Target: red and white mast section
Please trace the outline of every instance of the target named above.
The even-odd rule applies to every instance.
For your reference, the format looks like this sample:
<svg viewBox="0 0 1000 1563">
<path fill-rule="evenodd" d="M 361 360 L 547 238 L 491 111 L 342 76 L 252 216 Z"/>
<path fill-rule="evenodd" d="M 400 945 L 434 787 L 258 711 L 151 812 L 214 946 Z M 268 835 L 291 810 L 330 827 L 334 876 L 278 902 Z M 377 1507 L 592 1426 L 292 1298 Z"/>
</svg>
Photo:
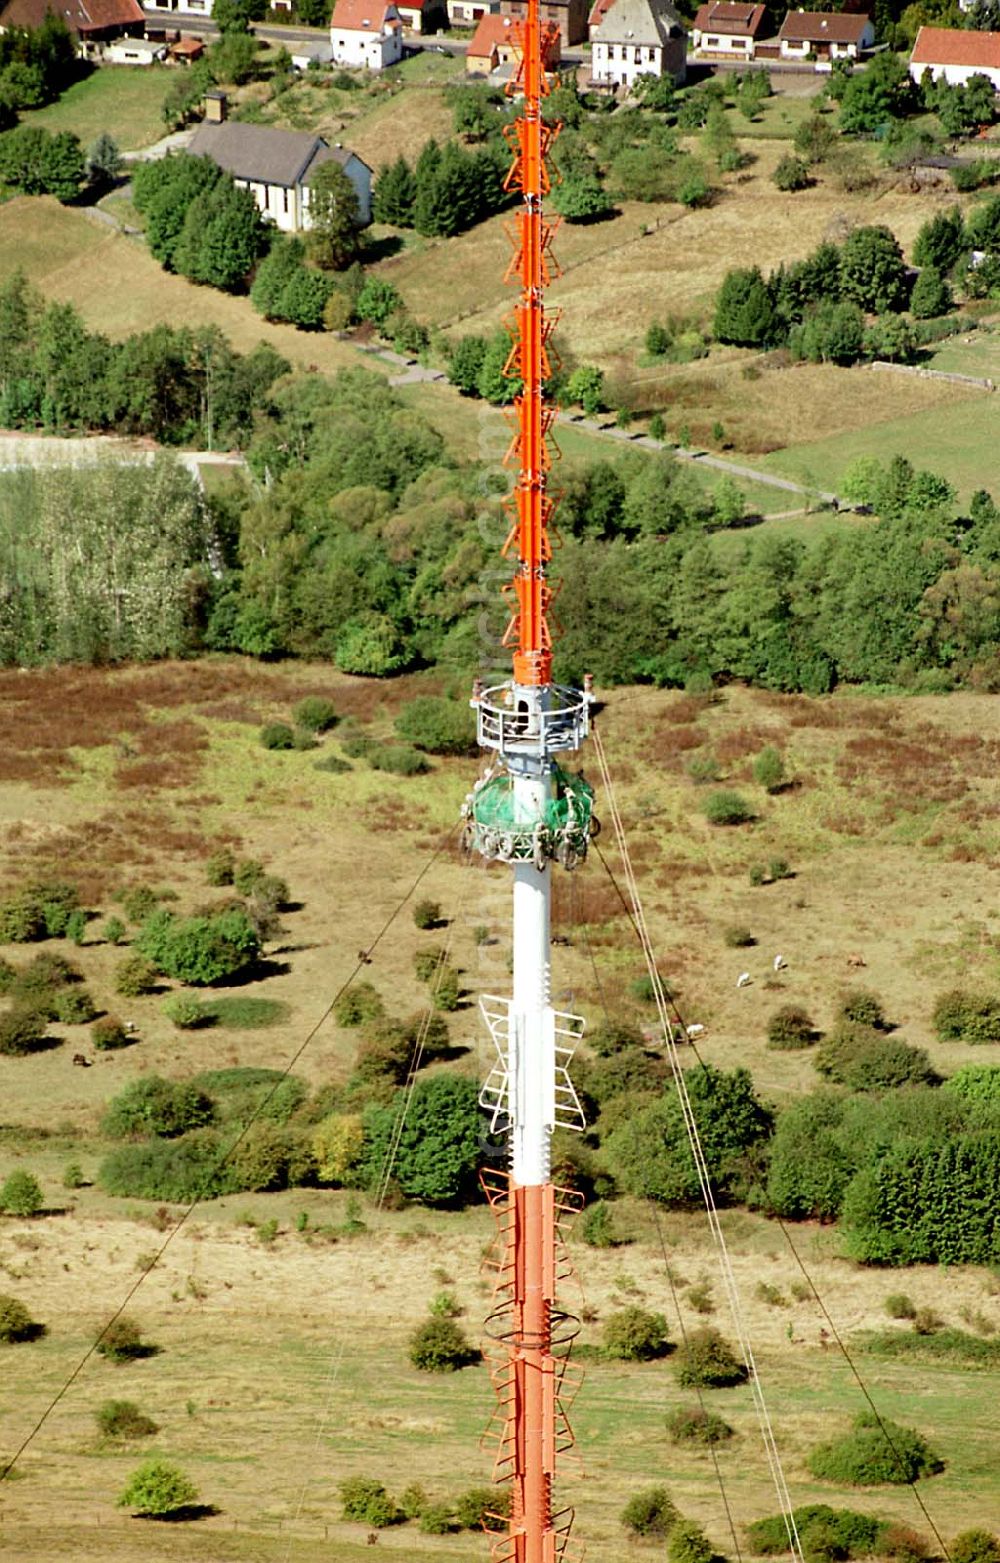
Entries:
<svg viewBox="0 0 1000 1563">
<path fill-rule="evenodd" d="M 500 1426 L 495 1478 L 511 1482 L 511 1514 L 494 1547 L 494 1563 L 568 1563 L 571 1510 L 554 1511 L 553 1493 L 557 1456 L 573 1443 L 564 1408 L 571 1384 L 566 1361 L 577 1323 L 557 1307 L 556 1282 L 569 1269 L 560 1262 L 559 1219 L 575 1202 L 550 1181 L 551 1141 L 555 1127 L 584 1128 L 583 1114 L 566 1069 L 583 1021 L 554 1011 L 550 995 L 550 912 L 553 863 L 570 870 L 583 859 L 593 829 L 592 790 L 582 777 L 562 771 L 555 756 L 578 748 L 588 733 L 590 694 L 553 684 L 548 569 L 552 549 L 549 529 L 554 503 L 548 489 L 554 407 L 546 398 L 552 320 L 543 303 L 551 269 L 550 229 L 542 210 L 550 182 L 545 158 L 558 129 L 544 124 L 541 105 L 549 89 L 547 64 L 558 30 L 540 21 L 538 0 L 528 0 L 528 18 L 517 26 L 519 67 L 510 91 L 522 99 L 521 112 L 509 135 L 514 159 L 506 184 L 524 197 L 511 232 L 514 256 L 506 276 L 520 283 L 507 373 L 521 384 L 513 406 L 514 435 L 506 461 L 518 472 L 509 503 L 511 526 L 503 554 L 517 560 L 507 593 L 513 610 L 503 644 L 513 649 L 512 679 L 499 686 L 474 692 L 479 742 L 497 757 L 466 803 L 466 843 L 488 859 L 509 862 L 513 869 L 513 990 L 511 998 L 485 997 L 481 1006 L 499 1056 L 480 1097 L 497 1127 L 510 1133 L 510 1174 L 484 1180 L 499 1226 L 495 1309 L 487 1321 Z"/>
</svg>

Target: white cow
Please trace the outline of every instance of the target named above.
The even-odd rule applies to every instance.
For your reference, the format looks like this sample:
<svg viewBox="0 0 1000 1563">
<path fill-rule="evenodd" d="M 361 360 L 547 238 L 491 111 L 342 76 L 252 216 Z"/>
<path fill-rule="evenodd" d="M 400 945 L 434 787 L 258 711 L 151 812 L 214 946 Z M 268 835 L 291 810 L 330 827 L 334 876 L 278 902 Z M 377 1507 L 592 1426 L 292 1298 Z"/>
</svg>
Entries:
<svg viewBox="0 0 1000 1563">
<path fill-rule="evenodd" d="M 751 984 L 751 977 L 748 972 L 744 972 L 739 975 L 736 986 L 739 990 Z"/>
</svg>

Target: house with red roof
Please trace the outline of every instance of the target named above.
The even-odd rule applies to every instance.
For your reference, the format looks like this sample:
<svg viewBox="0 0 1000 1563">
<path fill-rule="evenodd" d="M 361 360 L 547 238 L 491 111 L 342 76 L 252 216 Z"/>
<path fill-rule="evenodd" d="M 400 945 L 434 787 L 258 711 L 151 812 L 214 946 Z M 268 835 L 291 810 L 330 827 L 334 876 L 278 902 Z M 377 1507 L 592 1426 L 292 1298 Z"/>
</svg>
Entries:
<svg viewBox="0 0 1000 1563">
<path fill-rule="evenodd" d="M 415 33 L 433 32 L 438 25 L 445 23 L 445 9 L 441 0 L 396 0 L 398 13 L 405 28 Z"/>
<path fill-rule="evenodd" d="M 402 21 L 393 0 L 336 0 L 331 22 L 330 33 L 333 60 L 337 65 L 378 71 L 396 63 L 402 58 Z"/>
<path fill-rule="evenodd" d="M 480 18 L 466 54 L 466 70 L 468 74 L 488 75 L 501 66 L 513 63 L 518 53 L 514 25 L 510 17 L 494 14 L 487 14 Z M 555 56 L 558 60 L 558 43 Z"/>
<path fill-rule="evenodd" d="M 963 85 L 974 75 L 987 76 L 996 91 L 1000 91 L 1000 34 L 968 30 L 920 26 L 910 59 L 909 72 L 914 81 L 919 83 L 928 70 L 934 82 L 944 79 L 949 85 Z"/>
<path fill-rule="evenodd" d="M 566 49 L 587 39 L 588 0 L 539 0 L 539 15 L 542 23 L 555 23 L 558 28 L 561 47 Z M 524 19 L 527 14 L 527 0 L 500 0 L 500 10 L 503 15 L 515 19 Z"/>
<path fill-rule="evenodd" d="M 817 63 L 842 59 L 856 59 L 874 44 L 874 29 L 869 16 L 858 13 L 831 13 L 797 10 L 786 13 L 778 34 L 780 58 L 792 60 L 816 59 Z"/>
<path fill-rule="evenodd" d="M 137 0 L 61 0 L 55 12 L 65 23 L 76 43 L 78 54 L 84 58 L 96 59 L 102 57 L 108 44 L 115 39 L 125 36 L 142 36 L 145 26 L 145 16 Z M 16 27 L 36 29 L 42 25 L 48 13 L 54 9 L 51 0 L 9 0 L 0 10 L 0 33 Z"/>
<path fill-rule="evenodd" d="M 766 9 L 763 4 L 739 3 L 739 0 L 711 0 L 698 8 L 691 31 L 691 45 L 694 53 L 704 58 L 753 60 L 757 43 L 765 36 Z"/>
<path fill-rule="evenodd" d="M 588 17 L 588 35 L 592 43 L 595 31 L 615 0 L 595 0 Z"/>
</svg>

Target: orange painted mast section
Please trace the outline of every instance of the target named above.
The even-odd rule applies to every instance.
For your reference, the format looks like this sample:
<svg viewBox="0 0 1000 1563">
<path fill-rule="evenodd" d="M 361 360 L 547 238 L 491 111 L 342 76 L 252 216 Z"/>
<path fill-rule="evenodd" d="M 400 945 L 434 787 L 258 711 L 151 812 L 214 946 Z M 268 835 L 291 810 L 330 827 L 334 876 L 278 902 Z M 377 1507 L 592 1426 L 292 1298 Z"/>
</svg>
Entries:
<svg viewBox="0 0 1000 1563">
<path fill-rule="evenodd" d="M 503 552 L 517 551 L 517 571 L 511 587 L 516 604 L 503 644 L 513 646 L 514 682 L 520 686 L 548 686 L 552 676 L 551 634 L 547 614 L 552 594 L 545 575 L 552 552 L 548 529 L 554 504 L 545 489 L 551 460 L 548 437 L 555 411 L 545 397 L 545 382 L 551 372 L 547 346 L 553 323 L 544 307 L 544 290 L 550 279 L 550 227 L 544 220 L 542 202 L 551 185 L 545 158 L 558 129 L 542 122 L 542 102 L 548 91 L 547 63 L 559 33 L 554 24 L 541 24 L 538 0 L 528 0 L 527 18 L 514 26 L 520 64 L 510 90 L 523 95 L 522 110 L 509 136 L 514 156 L 505 188 L 519 190 L 524 199 L 511 235 L 515 253 L 506 278 L 519 278 L 521 294 L 512 326 L 513 344 L 506 371 L 523 385 L 515 400 L 516 432 L 508 458 L 518 462 L 519 473 L 514 495 L 515 522 Z"/>
</svg>

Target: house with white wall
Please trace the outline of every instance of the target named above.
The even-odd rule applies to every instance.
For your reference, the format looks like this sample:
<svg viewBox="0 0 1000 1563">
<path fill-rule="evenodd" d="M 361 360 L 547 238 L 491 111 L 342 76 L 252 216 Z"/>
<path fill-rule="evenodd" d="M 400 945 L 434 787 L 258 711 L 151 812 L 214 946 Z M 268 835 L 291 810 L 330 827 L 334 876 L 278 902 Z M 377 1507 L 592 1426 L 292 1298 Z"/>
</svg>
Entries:
<svg viewBox="0 0 1000 1563">
<path fill-rule="evenodd" d="M 944 79 L 949 85 L 964 85 L 974 75 L 985 75 L 991 82 L 995 91 L 1000 91 L 1000 34 L 968 30 L 920 26 L 910 59 L 909 74 L 919 84 L 928 70 L 934 82 Z"/>
<path fill-rule="evenodd" d="M 747 61 L 753 59 L 757 42 L 765 35 L 766 7 L 762 4 L 735 3 L 731 0 L 710 0 L 699 7 L 691 28 L 691 48 L 701 58 L 710 58 Z"/>
<path fill-rule="evenodd" d="M 332 160 L 340 164 L 358 194 L 359 222 L 366 226 L 371 220 L 371 198 L 372 170 L 353 152 L 339 145 L 330 146 L 323 138 L 310 133 L 292 132 L 236 121 L 201 124 L 186 150 L 192 155 L 209 157 L 239 184 L 251 191 L 263 216 L 285 232 L 297 232 L 309 229 L 309 183 L 317 168 Z"/>
<path fill-rule="evenodd" d="M 640 76 L 669 76 L 678 83 L 684 80 L 686 69 L 686 31 L 682 19 L 669 0 L 616 0 L 593 27 L 591 73 L 594 84 L 631 87 Z"/>
<path fill-rule="evenodd" d="M 403 56 L 403 24 L 393 0 L 336 0 L 331 23 L 330 35 L 334 63 L 347 68 L 360 68 L 377 71 L 397 63 Z"/>
<path fill-rule="evenodd" d="M 797 60 L 814 59 L 818 63 L 842 59 L 856 60 L 874 44 L 874 29 L 869 16 L 858 13 L 831 13 L 797 10 L 786 13 L 778 34 L 779 54 L 782 59 Z"/>
</svg>

